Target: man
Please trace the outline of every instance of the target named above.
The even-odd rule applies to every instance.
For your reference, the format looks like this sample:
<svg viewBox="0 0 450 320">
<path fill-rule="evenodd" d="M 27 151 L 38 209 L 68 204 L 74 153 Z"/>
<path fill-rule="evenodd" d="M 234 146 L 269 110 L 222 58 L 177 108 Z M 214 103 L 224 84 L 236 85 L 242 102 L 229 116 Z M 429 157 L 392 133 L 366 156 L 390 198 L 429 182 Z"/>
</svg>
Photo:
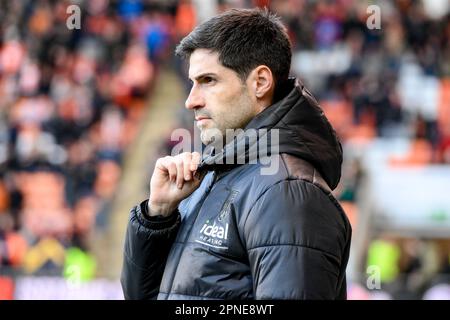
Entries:
<svg viewBox="0 0 450 320">
<path fill-rule="evenodd" d="M 346 267 L 350 248 L 351 229 L 345 214 L 331 193 L 341 177 L 342 148 L 333 130 L 313 97 L 299 82 L 288 78 L 291 59 L 291 47 L 284 28 L 277 18 L 265 10 L 230 10 L 203 23 L 182 40 L 175 52 L 180 56 L 189 59 L 189 77 L 192 81 L 192 88 L 185 107 L 193 111 L 205 146 L 218 142 L 217 131 L 225 135 L 227 129 L 264 130 L 277 133 L 278 139 L 265 140 L 276 153 L 267 155 L 269 159 L 278 163 L 276 170 L 268 174 L 261 174 L 263 165 L 260 157 L 252 157 L 249 151 L 252 143 L 242 135 L 237 135 L 222 148 L 200 159 L 200 154 L 196 152 L 158 159 L 151 179 L 149 199 L 132 209 L 127 231 L 121 280 L 125 298 L 134 299 L 346 299 Z M 244 161 L 225 161 L 238 144 L 246 145 Z M 255 143 L 263 144 L 260 135 Z"/>
</svg>

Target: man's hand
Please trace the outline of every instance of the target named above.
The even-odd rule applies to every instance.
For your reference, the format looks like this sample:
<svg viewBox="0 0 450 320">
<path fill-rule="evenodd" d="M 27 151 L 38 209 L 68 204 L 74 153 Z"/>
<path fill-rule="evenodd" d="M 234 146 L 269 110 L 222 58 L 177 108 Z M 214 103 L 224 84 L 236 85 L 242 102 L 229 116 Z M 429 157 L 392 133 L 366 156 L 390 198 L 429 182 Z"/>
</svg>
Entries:
<svg viewBox="0 0 450 320">
<path fill-rule="evenodd" d="M 195 172 L 200 162 L 200 155 L 197 151 L 192 153 L 186 152 L 174 157 L 170 156 L 163 157 L 157 160 L 150 184 L 150 194 L 148 204 L 150 216 L 160 215 L 167 216 L 177 208 L 179 203 L 195 191 L 199 186 L 203 177 L 199 177 Z"/>
</svg>

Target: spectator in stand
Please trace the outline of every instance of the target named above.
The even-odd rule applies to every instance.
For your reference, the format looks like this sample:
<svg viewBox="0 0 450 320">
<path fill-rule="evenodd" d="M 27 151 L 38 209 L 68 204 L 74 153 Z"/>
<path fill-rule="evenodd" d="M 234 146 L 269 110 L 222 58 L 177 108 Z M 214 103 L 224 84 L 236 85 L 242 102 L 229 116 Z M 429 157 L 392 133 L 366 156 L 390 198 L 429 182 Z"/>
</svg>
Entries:
<svg viewBox="0 0 450 320">
<path fill-rule="evenodd" d="M 154 74 L 155 63 L 164 56 L 172 31 L 174 16 L 171 6 L 158 8 L 148 1 L 100 0 L 79 3 L 82 15 L 80 29 L 69 30 L 66 25 L 67 8 L 73 2 L 44 0 L 38 1 L 25 0 L 0 2 L 0 117 L 0 175 L 0 238 L 16 248 L 14 257 L 1 251 L 1 264 L 20 268 L 25 266 L 22 262 L 42 253 L 42 240 L 57 241 L 64 250 L 75 245 L 89 252 L 89 237 L 96 228 L 104 228 L 107 222 L 107 214 L 121 175 L 122 154 L 136 135 L 136 123 L 141 117 Z M 62 273 L 63 264 L 59 261 L 54 266 Z M 39 268 L 23 268 L 32 273 L 39 272 Z"/>
</svg>

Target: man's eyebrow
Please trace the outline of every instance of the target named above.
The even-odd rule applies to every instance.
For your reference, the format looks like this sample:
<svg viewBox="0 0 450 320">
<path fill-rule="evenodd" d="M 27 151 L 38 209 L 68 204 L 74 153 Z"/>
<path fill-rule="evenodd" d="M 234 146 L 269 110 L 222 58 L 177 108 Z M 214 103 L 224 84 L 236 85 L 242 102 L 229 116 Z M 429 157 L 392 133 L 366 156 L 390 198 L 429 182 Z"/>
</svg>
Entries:
<svg viewBox="0 0 450 320">
<path fill-rule="evenodd" d="M 198 81 L 199 79 L 209 76 L 217 77 L 218 75 L 216 73 L 210 72 L 205 72 L 207 73 L 203 73 L 198 75 L 193 78 Z M 188 79 L 192 80 L 191 78 Z"/>
</svg>

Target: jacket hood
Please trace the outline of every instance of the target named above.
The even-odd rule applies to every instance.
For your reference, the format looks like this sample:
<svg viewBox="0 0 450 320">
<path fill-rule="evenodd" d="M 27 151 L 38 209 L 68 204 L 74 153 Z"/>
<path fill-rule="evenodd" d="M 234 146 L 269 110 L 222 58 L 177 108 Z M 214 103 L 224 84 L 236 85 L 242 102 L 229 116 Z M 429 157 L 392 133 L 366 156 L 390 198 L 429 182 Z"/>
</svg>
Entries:
<svg viewBox="0 0 450 320">
<path fill-rule="evenodd" d="M 217 152 L 212 147 L 210 152 L 202 160 L 198 170 L 227 170 L 240 164 L 250 162 L 252 146 L 257 142 L 259 151 L 263 141 L 270 153 L 275 142 L 278 147 L 278 153 L 286 153 L 300 158 L 311 163 L 320 173 L 331 189 L 335 189 L 341 177 L 342 153 L 342 148 L 335 132 L 315 99 L 307 89 L 296 79 L 289 79 L 283 89 L 284 97 L 265 109 L 251 120 L 245 128 L 243 134 L 236 135 L 234 139 Z M 267 132 L 267 138 L 259 135 L 253 143 L 245 133 L 251 129 L 255 129 L 261 132 Z M 278 141 L 273 141 L 272 134 L 275 128 L 278 132 Z M 235 157 L 231 164 L 227 163 L 230 153 Z M 238 157 L 243 161 L 236 161 Z"/>
</svg>

